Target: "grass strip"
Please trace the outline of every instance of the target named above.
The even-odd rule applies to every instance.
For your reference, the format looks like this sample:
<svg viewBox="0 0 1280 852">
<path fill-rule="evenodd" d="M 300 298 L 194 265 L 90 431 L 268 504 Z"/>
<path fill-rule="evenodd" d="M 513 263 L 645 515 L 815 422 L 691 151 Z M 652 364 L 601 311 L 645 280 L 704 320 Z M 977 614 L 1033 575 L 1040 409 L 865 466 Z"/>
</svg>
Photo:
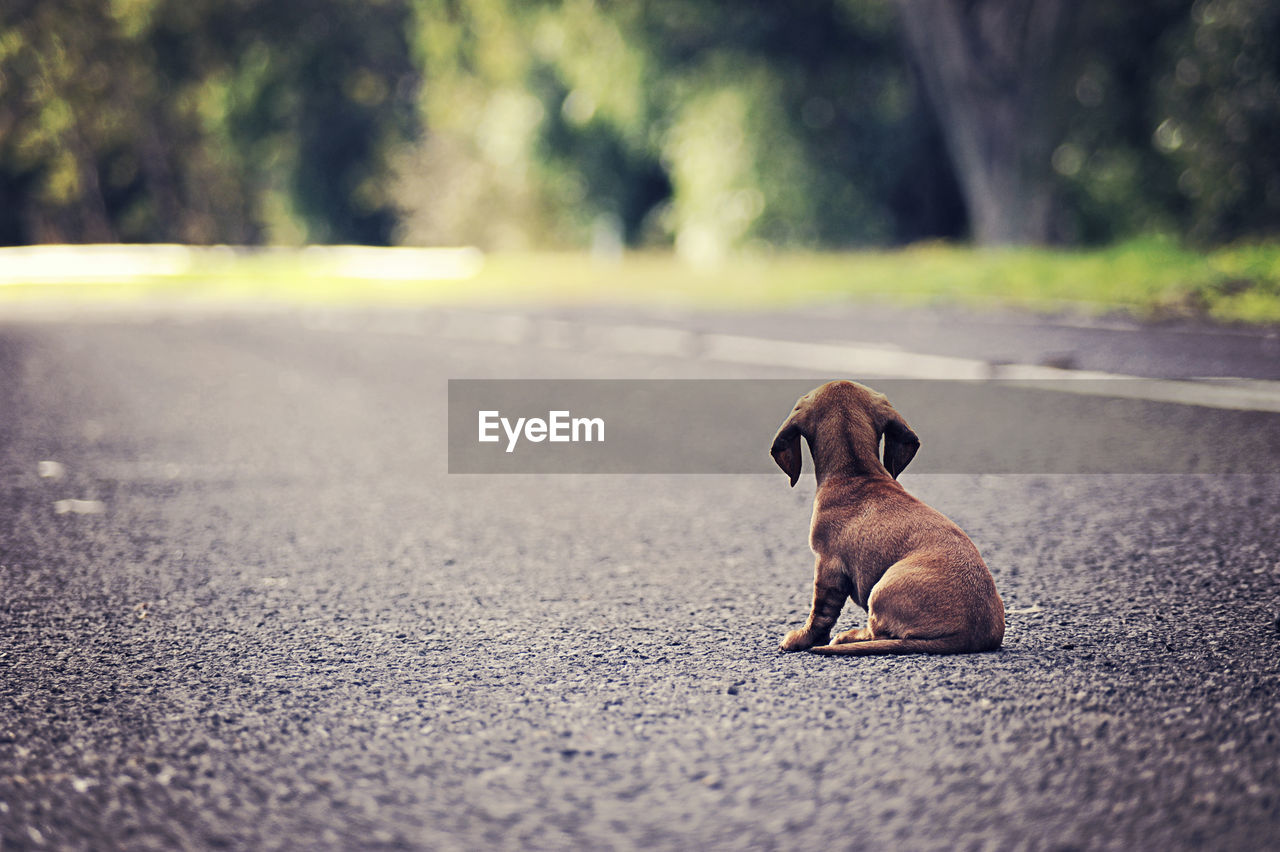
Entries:
<svg viewBox="0 0 1280 852">
<path fill-rule="evenodd" d="M 333 273 L 331 259 L 304 251 L 227 251 L 203 254 L 185 273 L 107 282 L 63 280 L 34 283 L 10 282 L 0 286 L 0 305 L 34 301 L 81 302 L 171 298 L 209 302 L 244 301 L 309 304 L 474 304 L 531 305 L 592 303 L 753 310 L 832 302 L 867 301 L 906 306 L 956 305 L 974 309 L 1011 308 L 1043 313 L 1128 316 L 1146 320 L 1196 319 L 1255 324 L 1280 324 L 1280 244 L 1240 245 L 1204 252 L 1189 251 L 1163 239 L 1144 239 L 1101 250 L 979 249 L 943 244 L 921 244 L 900 249 L 821 253 L 780 252 L 734 256 L 711 268 L 691 267 L 669 253 L 631 253 L 606 261 L 584 253 L 491 253 L 471 278 L 435 280 L 356 278 Z"/>
</svg>

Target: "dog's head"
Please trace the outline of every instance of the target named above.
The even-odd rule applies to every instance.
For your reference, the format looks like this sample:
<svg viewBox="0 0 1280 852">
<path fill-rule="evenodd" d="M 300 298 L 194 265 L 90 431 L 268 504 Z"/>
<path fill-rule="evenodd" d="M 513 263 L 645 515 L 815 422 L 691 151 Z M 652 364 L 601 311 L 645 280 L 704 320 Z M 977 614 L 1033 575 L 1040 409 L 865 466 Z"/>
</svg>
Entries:
<svg viewBox="0 0 1280 852">
<path fill-rule="evenodd" d="M 840 468 L 853 475 L 887 475 L 896 479 L 915 455 L 920 445 L 919 439 L 884 396 L 862 385 L 848 381 L 834 381 L 815 389 L 801 398 L 774 438 L 770 453 L 777 464 L 789 476 L 792 487 L 798 480 L 802 467 L 801 436 L 807 440 L 815 463 L 815 473 L 820 477 Z M 878 452 L 882 437 L 884 446 L 882 463 Z"/>
</svg>

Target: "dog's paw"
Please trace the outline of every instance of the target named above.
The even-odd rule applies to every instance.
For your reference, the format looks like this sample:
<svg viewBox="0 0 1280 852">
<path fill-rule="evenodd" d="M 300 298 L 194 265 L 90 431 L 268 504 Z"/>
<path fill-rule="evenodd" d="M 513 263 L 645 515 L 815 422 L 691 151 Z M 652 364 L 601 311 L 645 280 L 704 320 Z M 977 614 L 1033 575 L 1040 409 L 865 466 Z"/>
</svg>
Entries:
<svg viewBox="0 0 1280 852">
<path fill-rule="evenodd" d="M 853 642 L 865 641 L 873 638 L 869 628 L 864 627 L 850 630 L 837 635 L 832 642 L 833 645 L 847 644 Z"/>
<path fill-rule="evenodd" d="M 785 652 L 793 652 L 806 650 L 815 644 L 814 638 L 806 630 L 793 630 L 786 635 L 780 644 L 780 651 Z"/>
</svg>

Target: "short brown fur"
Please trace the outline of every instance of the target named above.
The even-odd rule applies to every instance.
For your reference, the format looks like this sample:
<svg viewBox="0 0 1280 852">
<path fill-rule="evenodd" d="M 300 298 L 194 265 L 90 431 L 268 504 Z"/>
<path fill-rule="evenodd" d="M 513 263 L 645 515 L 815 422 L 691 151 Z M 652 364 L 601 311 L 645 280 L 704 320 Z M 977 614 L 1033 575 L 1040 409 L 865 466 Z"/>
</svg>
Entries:
<svg viewBox="0 0 1280 852">
<path fill-rule="evenodd" d="M 817 483 L 809 543 L 816 556 L 813 603 L 805 627 L 786 634 L 780 650 L 836 655 L 981 652 L 1000 648 L 1004 631 L 1004 607 L 991 574 L 970 538 L 952 521 L 907 493 L 896 479 L 919 448 L 919 439 L 884 396 L 855 382 L 836 381 L 820 387 L 802 397 L 775 437 L 770 453 L 795 486 L 802 468 L 800 437 L 808 441 Z M 868 612 L 867 626 L 828 639 L 847 597 Z M 877 450 L 884 437 L 883 463 Z"/>
</svg>

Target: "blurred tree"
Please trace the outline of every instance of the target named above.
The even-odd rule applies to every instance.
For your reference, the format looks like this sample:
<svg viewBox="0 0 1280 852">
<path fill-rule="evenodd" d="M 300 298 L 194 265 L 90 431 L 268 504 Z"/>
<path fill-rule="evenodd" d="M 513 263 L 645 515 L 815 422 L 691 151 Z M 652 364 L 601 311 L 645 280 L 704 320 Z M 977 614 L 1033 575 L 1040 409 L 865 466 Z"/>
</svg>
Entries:
<svg viewBox="0 0 1280 852">
<path fill-rule="evenodd" d="M 1103 242 L 1151 232 L 1183 234 L 1201 242 L 1275 233 L 1280 209 L 1277 186 L 1277 5 L 1267 0 L 1155 0 L 1139 5 L 1087 0 L 821 0 L 782 8 L 764 0 L 647 0 L 628 4 L 579 0 L 417 0 L 415 34 L 426 62 L 425 114 L 432 133 L 401 181 L 411 240 L 476 240 L 486 245 L 584 244 L 608 221 L 632 244 L 674 243 L 686 255 L 712 257 L 741 245 L 846 246 L 970 236 L 982 243 Z"/>
<path fill-rule="evenodd" d="M 1069 42 L 1068 11 L 1075 6 L 1067 0 L 898 0 L 902 25 L 942 127 L 964 194 L 975 240 L 983 244 L 1045 243 L 1051 237 L 1055 180 L 1050 163 L 1059 132 L 1056 122 L 1062 117 L 1056 77 L 1061 68 L 1060 58 Z"/>
<path fill-rule="evenodd" d="M 1167 60 L 1160 58 L 1162 41 L 1188 12 L 1187 0 L 1152 0 L 1140 5 L 1091 2 L 1079 16 L 1079 34 L 1060 94 L 1066 119 L 1061 137 L 1050 158 L 1063 198 L 1058 219 L 1059 237 L 1067 243 L 1101 243 L 1138 234 L 1177 231 L 1185 211 L 1176 189 L 1176 176 L 1152 143 L 1153 132 L 1162 119 L 1151 97 L 1153 79 Z"/>
<path fill-rule="evenodd" d="M 428 82 L 423 107 L 431 132 L 422 148 L 402 165 L 407 240 L 456 241 L 463 232 L 487 245 L 583 243 L 610 221 L 630 245 L 673 242 L 685 256 L 710 259 L 740 245 L 850 246 L 964 235 L 964 212 L 933 119 L 902 56 L 889 0 L 808 3 L 784 9 L 766 0 L 654 0 L 624 5 L 575 0 L 530 5 L 499 0 L 418 0 L 416 33 Z"/>
<path fill-rule="evenodd" d="M 701 209 L 741 218 L 742 238 L 783 246 L 853 246 L 963 236 L 966 224 L 957 186 L 947 165 L 937 125 L 902 53 L 891 3 L 878 0 L 809 3 L 785 8 L 764 0 L 705 0 L 697 4 L 652 0 L 639 17 L 640 42 L 679 83 L 668 87 L 673 115 L 661 149 L 664 162 L 673 167 L 677 221 L 693 227 L 694 197 L 702 198 Z M 737 159 L 736 185 L 724 172 Z M 711 185 L 710 177 L 722 173 L 722 188 Z"/>
<path fill-rule="evenodd" d="M 417 134 L 416 91 L 419 79 L 407 43 L 408 8 L 398 0 L 299 0 L 289 3 L 255 0 L 251 9 L 241 10 L 237 18 L 246 50 L 233 67 L 235 83 L 244 87 L 243 95 L 233 101 L 228 116 L 229 134 L 246 174 L 253 176 L 259 186 L 273 186 L 272 168 L 285 167 L 289 179 L 279 203 L 291 205 L 303 222 L 308 242 L 350 242 L 383 245 L 391 243 L 399 215 L 391 198 L 389 161 L 397 147 Z M 263 147 L 276 163 L 258 161 L 257 154 Z"/>
<path fill-rule="evenodd" d="M 978 242 L 1100 242 L 1158 231 L 1209 243 L 1277 233 L 1280 211 L 1280 5 L 1268 0 L 1154 0 L 1141 4 L 1056 0 L 817 0 L 785 7 L 765 0 L 8 0 L 0 5 L 0 242 L 83 240 L 473 242 L 486 246 L 673 245 L 688 257 L 712 259 L 741 246 L 840 247 L 971 236 Z"/>
<path fill-rule="evenodd" d="M 420 93 L 419 111 L 430 131 L 418 146 L 402 151 L 395 165 L 396 204 L 404 213 L 399 240 L 411 243 L 474 243 L 490 249 L 561 243 L 553 222 L 558 205 L 534 147 L 546 113 L 543 103 L 532 91 L 537 22 L 544 8 L 508 0 L 412 0 L 409 32 L 415 62 L 428 82 Z"/>
<path fill-rule="evenodd" d="M 1051 159 L 1064 192 L 1063 237 L 1072 242 L 1105 242 L 1152 232 L 1181 236 L 1199 245 L 1270 236 L 1280 231 L 1280 137 L 1280 7 L 1264 0 L 1152 0 L 1140 5 L 1093 2 L 1081 17 L 1082 34 L 1066 92 L 1071 108 L 1066 130 Z"/>
<path fill-rule="evenodd" d="M 387 197 L 385 158 L 393 146 L 415 133 L 415 73 L 403 35 L 406 7 L 392 0 L 354 4 L 339 0 L 112 0 L 10 0 L 0 7 L 0 236 L 3 242 L 133 240 L 257 242 L 302 239 L 388 242 L 396 217 Z"/>
<path fill-rule="evenodd" d="M 116 234 L 107 206 L 108 187 L 104 187 L 100 154 L 127 146 L 130 138 L 120 127 L 132 99 L 132 78 L 113 76 L 111 66 L 130 60 L 125 45 L 109 37 L 97 42 L 95 36 L 114 25 L 103 5 L 92 0 L 67 0 L 56 3 L 17 0 L 0 8 L 0 139 L 4 218 L 0 235 L 6 242 L 58 238 L 70 232 L 95 240 L 112 240 Z"/>
<path fill-rule="evenodd" d="M 1206 243 L 1280 233 L 1280 85 L 1280 5 L 1262 0 L 1202 0 L 1183 10 L 1159 46 L 1161 62 L 1154 63 L 1151 103 L 1156 111 L 1150 141 L 1170 166 L 1184 210 L 1179 227 L 1193 242 Z"/>
</svg>

